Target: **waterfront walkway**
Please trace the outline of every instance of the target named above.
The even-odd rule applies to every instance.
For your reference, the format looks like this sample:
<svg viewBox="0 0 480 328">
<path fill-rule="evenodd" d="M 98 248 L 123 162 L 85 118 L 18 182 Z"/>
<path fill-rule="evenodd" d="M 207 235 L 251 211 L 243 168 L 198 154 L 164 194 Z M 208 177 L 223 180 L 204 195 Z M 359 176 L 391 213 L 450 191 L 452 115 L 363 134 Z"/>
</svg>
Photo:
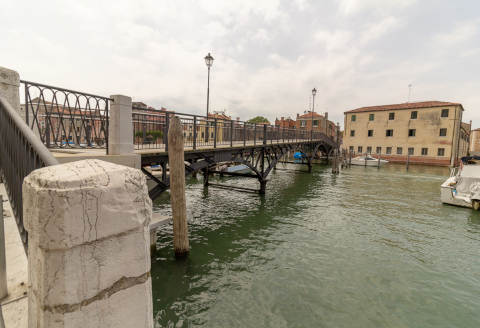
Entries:
<svg viewBox="0 0 480 328">
<path fill-rule="evenodd" d="M 25 251 L 9 201 L 7 195 L 4 184 L 0 182 L 0 193 L 3 199 L 3 219 L 5 237 L 6 257 L 6 267 L 8 295 L 1 303 L 1 313 L 6 327 L 27 328 L 28 310 L 27 285 L 28 283 L 28 263 Z"/>
</svg>

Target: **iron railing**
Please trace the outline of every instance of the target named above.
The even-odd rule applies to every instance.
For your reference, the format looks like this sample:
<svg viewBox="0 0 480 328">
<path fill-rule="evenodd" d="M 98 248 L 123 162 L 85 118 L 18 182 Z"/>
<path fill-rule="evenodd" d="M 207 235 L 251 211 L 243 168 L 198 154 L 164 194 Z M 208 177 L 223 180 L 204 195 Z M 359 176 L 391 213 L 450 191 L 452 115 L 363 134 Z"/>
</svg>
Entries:
<svg viewBox="0 0 480 328">
<path fill-rule="evenodd" d="M 28 236 L 23 224 L 23 215 L 22 186 L 24 178 L 34 170 L 43 167 L 58 164 L 57 160 L 53 156 L 40 140 L 23 120 L 18 113 L 10 104 L 7 100 L 0 96 L 0 166 L 11 205 L 23 243 L 26 249 L 28 242 Z"/>
<path fill-rule="evenodd" d="M 204 148 L 218 148 L 253 145 L 298 142 L 302 141 L 323 140 L 334 142 L 333 136 L 328 136 L 322 132 L 303 129 L 291 129 L 278 126 L 251 123 L 242 121 L 196 115 L 142 108 L 132 107 L 132 117 L 135 149 L 162 149 L 168 152 L 168 144 L 167 140 L 169 123 L 172 116 L 179 117 L 183 126 L 185 148 L 194 150 Z"/>
<path fill-rule="evenodd" d="M 108 129 L 109 103 L 111 99 L 101 96 L 51 86 L 22 80 L 24 87 L 25 120 L 27 124 L 41 140 L 47 148 L 106 148 L 108 154 Z"/>
</svg>

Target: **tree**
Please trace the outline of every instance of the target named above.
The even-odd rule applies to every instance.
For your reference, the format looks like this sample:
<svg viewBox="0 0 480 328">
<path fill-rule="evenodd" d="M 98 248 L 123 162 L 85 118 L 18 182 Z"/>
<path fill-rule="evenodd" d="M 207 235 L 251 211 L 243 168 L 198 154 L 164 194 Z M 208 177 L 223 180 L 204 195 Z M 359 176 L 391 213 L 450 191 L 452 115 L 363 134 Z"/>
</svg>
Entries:
<svg viewBox="0 0 480 328">
<path fill-rule="evenodd" d="M 270 123 L 267 118 L 266 118 L 262 116 L 257 116 L 253 118 L 252 118 L 246 122 L 251 123 L 255 123 L 260 124 L 265 123 L 269 124 Z"/>
</svg>

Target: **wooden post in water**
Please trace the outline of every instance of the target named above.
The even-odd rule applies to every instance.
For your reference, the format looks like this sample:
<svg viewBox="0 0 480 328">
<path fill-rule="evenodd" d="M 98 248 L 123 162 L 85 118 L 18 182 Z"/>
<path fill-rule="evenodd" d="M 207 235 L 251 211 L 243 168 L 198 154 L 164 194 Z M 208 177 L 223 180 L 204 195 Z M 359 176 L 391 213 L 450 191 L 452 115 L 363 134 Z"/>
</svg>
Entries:
<svg viewBox="0 0 480 328">
<path fill-rule="evenodd" d="M 364 165 L 366 168 L 367 164 L 367 153 L 365 153 L 364 161 Z"/>
<path fill-rule="evenodd" d="M 349 151 L 349 167 L 351 167 L 352 159 L 352 153 L 353 152 Z"/>
<path fill-rule="evenodd" d="M 406 168 L 407 172 L 409 168 L 409 161 L 410 155 L 408 152 L 407 157 Z"/>
<path fill-rule="evenodd" d="M 171 120 L 168 133 L 168 144 L 169 152 L 168 152 L 170 172 L 170 186 L 171 202 L 173 221 L 174 248 L 176 258 L 188 255 L 189 249 L 188 231 L 186 209 L 185 182 L 184 146 L 183 137 L 183 130 L 179 117 L 173 117 Z"/>
<path fill-rule="evenodd" d="M 381 168 L 380 167 L 381 154 L 378 154 L 378 157 L 377 168 Z"/>
</svg>

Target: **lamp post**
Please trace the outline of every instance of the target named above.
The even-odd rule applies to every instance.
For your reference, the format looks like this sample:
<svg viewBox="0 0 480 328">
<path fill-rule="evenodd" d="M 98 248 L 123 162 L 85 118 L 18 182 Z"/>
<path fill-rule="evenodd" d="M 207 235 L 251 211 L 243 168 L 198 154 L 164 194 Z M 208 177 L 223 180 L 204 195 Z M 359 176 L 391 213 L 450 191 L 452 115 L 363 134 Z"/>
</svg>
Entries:
<svg viewBox="0 0 480 328">
<path fill-rule="evenodd" d="M 316 88 L 313 88 L 312 91 L 312 104 L 311 121 L 311 138 L 313 141 L 313 120 L 314 106 L 315 96 L 317 91 Z"/>
<path fill-rule="evenodd" d="M 208 73 L 207 88 L 207 105 L 206 114 L 208 120 L 209 106 L 209 87 L 210 73 L 210 69 L 213 63 L 214 59 L 209 52 L 208 55 L 204 58 L 208 69 Z"/>
<path fill-rule="evenodd" d="M 207 100 L 206 115 L 205 138 L 205 142 L 209 143 L 208 142 L 209 136 L 209 122 L 208 118 L 209 110 L 209 89 L 210 73 L 210 69 L 213 63 L 214 58 L 212 57 L 210 53 L 208 53 L 208 55 L 204 57 L 208 70 L 207 89 Z"/>
</svg>

